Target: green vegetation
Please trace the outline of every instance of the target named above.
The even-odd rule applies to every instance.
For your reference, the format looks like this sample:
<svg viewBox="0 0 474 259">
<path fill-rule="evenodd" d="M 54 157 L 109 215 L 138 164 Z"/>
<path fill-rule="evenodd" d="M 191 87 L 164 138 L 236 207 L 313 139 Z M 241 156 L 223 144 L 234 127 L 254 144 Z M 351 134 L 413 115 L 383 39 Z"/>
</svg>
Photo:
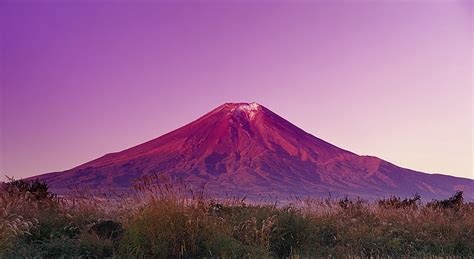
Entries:
<svg viewBox="0 0 474 259">
<path fill-rule="evenodd" d="M 244 257 L 257 258 L 369 256 L 474 256 L 474 204 L 463 202 L 461 191 L 448 200 L 421 204 L 419 195 L 403 200 L 395 197 L 375 202 L 367 202 L 360 200 L 299 200 L 285 207 L 268 204 L 253 204 L 238 200 L 219 201 L 205 198 L 204 194 L 163 186 L 140 186 L 133 197 L 102 197 L 77 193 L 67 198 L 59 198 L 49 192 L 46 184 L 19 180 L 13 180 L 2 185 L 0 193 L 0 257 L 29 256 L 56 257 L 64 256 L 107 257 L 116 256 L 172 258 L 180 257 L 193 258 L 207 257 L 238 258 Z"/>
</svg>

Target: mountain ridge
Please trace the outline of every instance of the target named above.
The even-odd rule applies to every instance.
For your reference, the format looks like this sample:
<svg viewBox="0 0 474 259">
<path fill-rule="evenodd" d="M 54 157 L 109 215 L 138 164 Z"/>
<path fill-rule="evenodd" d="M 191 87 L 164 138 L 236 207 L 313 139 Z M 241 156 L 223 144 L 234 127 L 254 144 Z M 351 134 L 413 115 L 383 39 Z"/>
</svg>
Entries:
<svg viewBox="0 0 474 259">
<path fill-rule="evenodd" d="M 324 196 L 331 193 L 341 196 L 372 198 L 395 195 L 400 196 L 410 196 L 417 193 L 428 199 L 449 197 L 455 190 L 463 190 L 468 199 L 474 199 L 473 180 L 439 174 L 428 174 L 400 167 L 374 156 L 362 156 L 336 146 L 304 131 L 260 104 L 254 103 L 226 103 L 221 105 L 188 124 L 159 137 L 122 151 L 108 154 L 63 172 L 51 173 L 32 177 L 49 182 L 53 190 L 62 191 L 66 188 L 76 185 L 94 188 L 108 186 L 120 189 L 129 189 L 134 179 L 154 174 L 165 175 L 172 179 L 179 179 L 187 182 L 192 186 L 203 186 L 212 194 L 218 196 L 224 191 L 231 194 L 251 197 L 257 195 L 296 196 Z"/>
</svg>

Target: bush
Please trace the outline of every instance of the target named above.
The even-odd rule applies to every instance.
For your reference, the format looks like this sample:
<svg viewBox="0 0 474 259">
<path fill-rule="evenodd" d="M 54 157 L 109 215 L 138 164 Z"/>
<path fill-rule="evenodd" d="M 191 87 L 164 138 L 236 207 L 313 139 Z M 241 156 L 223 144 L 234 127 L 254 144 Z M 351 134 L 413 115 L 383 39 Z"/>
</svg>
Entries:
<svg viewBox="0 0 474 259">
<path fill-rule="evenodd" d="M 17 180 L 13 178 L 7 178 L 10 180 L 7 182 L 2 184 L 2 192 L 7 194 L 10 196 L 14 196 L 27 195 L 27 198 L 36 201 L 40 201 L 51 200 L 57 196 L 50 192 L 47 183 L 37 180 L 29 181 L 22 179 Z"/>
<path fill-rule="evenodd" d="M 430 203 L 427 204 L 428 207 L 446 209 L 456 209 L 458 210 L 463 204 L 464 200 L 462 191 L 457 191 L 453 196 L 448 199 L 439 201 L 434 201 Z"/>
<path fill-rule="evenodd" d="M 402 209 L 411 208 L 416 208 L 421 199 L 421 195 L 415 194 L 413 198 L 406 198 L 402 200 L 400 197 L 397 197 L 393 196 L 388 199 L 385 199 L 379 200 L 378 205 L 381 207 L 388 209 L 390 208 L 395 209 L 399 209 L 404 208 Z"/>
<path fill-rule="evenodd" d="M 307 218 L 306 218 L 294 208 L 289 207 L 279 211 L 274 232 L 271 239 L 270 252 L 277 257 L 288 257 L 301 251 L 303 246 L 305 245 L 305 241 L 309 241 L 311 228 L 311 221 Z"/>
</svg>

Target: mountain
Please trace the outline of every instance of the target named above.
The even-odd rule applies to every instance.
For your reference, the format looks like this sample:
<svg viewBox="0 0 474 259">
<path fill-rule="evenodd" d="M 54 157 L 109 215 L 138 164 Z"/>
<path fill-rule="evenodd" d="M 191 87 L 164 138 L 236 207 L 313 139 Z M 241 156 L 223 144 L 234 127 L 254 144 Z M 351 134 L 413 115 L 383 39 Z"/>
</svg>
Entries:
<svg viewBox="0 0 474 259">
<path fill-rule="evenodd" d="M 474 199 L 474 180 L 436 174 L 428 174 L 399 167 L 376 157 L 370 156 L 361 156 L 337 147 L 302 130 L 258 103 L 225 103 L 191 123 L 155 139 L 120 152 L 109 154 L 69 170 L 41 175 L 33 177 L 48 182 L 52 189 L 58 192 L 63 192 L 70 187 L 129 189 L 137 178 L 156 174 L 172 181 L 182 181 L 191 186 L 203 188 L 212 195 L 234 195 L 252 197 L 262 197 L 269 196 L 283 198 L 294 196 L 328 196 L 329 192 L 334 198 L 344 196 L 370 198 L 395 195 L 405 197 L 417 193 L 426 199 L 450 197 L 456 190 L 463 190 L 467 199 Z"/>
</svg>

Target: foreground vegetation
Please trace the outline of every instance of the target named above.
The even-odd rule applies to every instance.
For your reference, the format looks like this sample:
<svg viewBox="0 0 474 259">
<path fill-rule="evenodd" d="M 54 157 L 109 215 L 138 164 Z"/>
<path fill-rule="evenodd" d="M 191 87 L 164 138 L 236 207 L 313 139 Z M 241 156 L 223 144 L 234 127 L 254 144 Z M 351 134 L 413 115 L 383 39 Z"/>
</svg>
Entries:
<svg viewBox="0 0 474 259">
<path fill-rule="evenodd" d="M 297 200 L 291 205 L 281 207 L 274 204 L 252 204 L 236 199 L 220 201 L 205 198 L 203 193 L 194 193 L 185 189 L 174 189 L 167 186 L 137 186 L 137 193 L 132 197 L 101 197 L 79 193 L 67 198 L 59 198 L 49 192 L 44 183 L 14 180 L 2 185 L 0 193 L 0 257 L 27 256 L 51 257 L 70 256 L 108 257 L 115 256 L 174 258 L 216 257 L 231 258 L 244 257 L 257 258 L 370 256 L 454 256 L 474 256 L 474 204 L 463 202 L 461 191 L 450 199 L 423 204 L 418 196 L 403 200 L 394 197 L 376 202 L 341 200 Z"/>
</svg>

